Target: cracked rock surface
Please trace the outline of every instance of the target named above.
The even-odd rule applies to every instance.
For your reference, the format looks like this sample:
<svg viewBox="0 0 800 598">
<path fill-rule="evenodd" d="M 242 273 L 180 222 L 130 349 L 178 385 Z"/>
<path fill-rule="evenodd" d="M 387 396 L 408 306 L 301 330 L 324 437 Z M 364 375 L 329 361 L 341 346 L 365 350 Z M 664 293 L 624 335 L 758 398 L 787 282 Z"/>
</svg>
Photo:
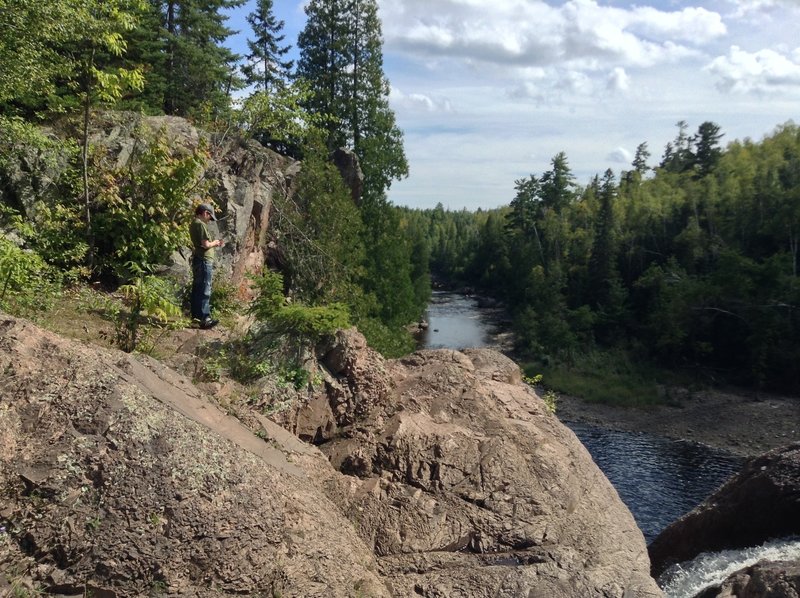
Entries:
<svg viewBox="0 0 800 598">
<path fill-rule="evenodd" d="M 357 331 L 342 331 L 322 355 L 325 387 L 283 416 L 288 430 L 259 414 L 250 416 L 257 430 L 217 408 L 189 379 L 153 360 L 68 340 L 0 313 L 0 593 L 45 591 L 58 596 L 321 596 L 627 598 L 662 595 L 651 578 L 644 540 L 629 512 L 578 440 L 522 381 L 515 363 L 492 350 L 426 351 L 388 362 L 368 348 Z M 319 444 L 302 443 L 293 433 Z"/>
</svg>

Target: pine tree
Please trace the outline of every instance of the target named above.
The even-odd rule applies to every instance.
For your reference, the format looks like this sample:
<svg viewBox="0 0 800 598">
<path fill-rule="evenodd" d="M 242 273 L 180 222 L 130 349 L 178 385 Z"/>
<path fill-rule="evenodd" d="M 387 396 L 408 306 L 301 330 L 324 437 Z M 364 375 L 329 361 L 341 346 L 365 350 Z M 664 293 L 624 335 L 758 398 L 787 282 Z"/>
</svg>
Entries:
<svg viewBox="0 0 800 598">
<path fill-rule="evenodd" d="M 163 111 L 167 114 L 184 116 L 207 117 L 218 114 L 228 108 L 230 91 L 239 86 L 235 73 L 235 64 L 239 57 L 222 44 L 233 32 L 225 26 L 226 16 L 222 10 L 241 6 L 245 0 L 150 0 L 160 15 L 162 28 L 160 32 L 164 39 L 164 60 L 155 76 L 164 82 Z"/>
<path fill-rule="evenodd" d="M 257 0 L 256 10 L 248 15 L 247 19 L 255 35 L 255 39 L 246 41 L 250 52 L 246 57 L 247 62 L 241 69 L 247 84 L 265 91 L 278 84 L 283 84 L 288 80 L 294 63 L 290 60 L 283 59 L 290 49 L 290 45 L 281 47 L 279 44 L 285 39 L 285 35 L 280 35 L 285 25 L 284 21 L 277 20 L 273 13 L 273 0 Z"/>
<path fill-rule="evenodd" d="M 361 205 L 367 261 L 364 289 L 375 297 L 377 303 L 371 314 L 394 328 L 418 316 L 421 306 L 416 305 L 412 277 L 411 246 L 399 224 L 399 219 L 384 195 L 392 181 L 407 175 L 408 167 L 402 144 L 402 134 L 396 124 L 394 114 L 388 104 L 389 84 L 383 72 L 381 27 L 375 0 L 311 0 L 306 7 L 307 23 L 298 40 L 300 55 L 296 76 L 306 81 L 313 92 L 305 107 L 313 114 L 327 116 L 327 142 L 329 151 L 341 146 L 352 148 L 358 157 L 365 177 Z"/>
<path fill-rule="evenodd" d="M 694 150 L 692 156 L 692 162 L 698 177 L 703 177 L 709 174 L 716 166 L 722 155 L 722 151 L 719 147 L 719 143 L 724 134 L 720 132 L 720 127 L 715 123 L 707 121 L 700 125 L 697 133 L 693 138 L 693 144 Z"/>
<path fill-rule="evenodd" d="M 296 76 L 308 81 L 315 92 L 306 107 L 313 113 L 332 116 L 328 123 L 328 145 L 331 150 L 341 146 L 351 147 L 358 156 L 365 176 L 364 187 L 364 201 L 381 202 L 392 181 L 407 176 L 408 166 L 402 144 L 402 135 L 388 102 L 389 86 L 383 71 L 381 26 L 375 0 L 311 0 L 306 8 L 308 20 L 298 39 L 300 54 Z"/>
<path fill-rule="evenodd" d="M 298 38 L 298 46 L 300 55 L 295 76 L 306 81 L 314 92 L 306 102 L 306 107 L 311 113 L 330 117 L 327 127 L 328 137 L 326 141 L 330 150 L 345 145 L 347 140 L 344 132 L 340 130 L 346 97 L 344 86 L 349 57 L 347 50 L 347 35 L 346 4 L 344 0 L 311 0 L 305 9 L 307 21 Z"/>
<path fill-rule="evenodd" d="M 592 300 L 595 306 L 604 306 L 609 300 L 612 281 L 616 276 L 615 263 L 616 252 L 615 243 L 615 223 L 613 203 L 617 193 L 612 170 L 608 169 L 604 174 L 599 191 L 599 209 L 595 225 L 595 235 L 590 258 L 590 285 L 592 296 Z"/>
</svg>

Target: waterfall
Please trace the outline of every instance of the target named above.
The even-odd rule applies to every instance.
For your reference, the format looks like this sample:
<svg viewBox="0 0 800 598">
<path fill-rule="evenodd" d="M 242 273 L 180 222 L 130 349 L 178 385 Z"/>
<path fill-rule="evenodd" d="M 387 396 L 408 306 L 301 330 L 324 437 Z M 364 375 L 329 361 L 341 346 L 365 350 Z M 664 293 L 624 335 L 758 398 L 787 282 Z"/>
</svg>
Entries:
<svg viewBox="0 0 800 598">
<path fill-rule="evenodd" d="M 720 583 L 735 571 L 754 564 L 760 560 L 800 560 L 800 538 L 794 537 L 766 542 L 761 546 L 737 550 L 729 550 L 713 553 L 701 553 L 694 560 L 676 565 L 670 568 L 659 577 L 658 583 L 668 598 L 692 598 L 704 589 Z"/>
</svg>

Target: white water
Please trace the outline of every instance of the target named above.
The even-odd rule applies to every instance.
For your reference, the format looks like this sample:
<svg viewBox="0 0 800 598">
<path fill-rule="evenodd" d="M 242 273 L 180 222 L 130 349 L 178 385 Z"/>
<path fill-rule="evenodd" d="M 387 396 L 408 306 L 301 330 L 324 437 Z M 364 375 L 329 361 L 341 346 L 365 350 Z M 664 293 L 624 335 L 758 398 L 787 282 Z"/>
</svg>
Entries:
<svg viewBox="0 0 800 598">
<path fill-rule="evenodd" d="M 692 561 L 673 566 L 662 574 L 658 581 L 667 598 L 691 598 L 706 588 L 720 583 L 735 571 L 754 564 L 763 559 L 774 561 L 781 560 L 800 560 L 800 538 L 789 538 L 767 542 L 759 547 L 736 550 L 728 550 L 716 553 L 702 553 Z"/>
</svg>

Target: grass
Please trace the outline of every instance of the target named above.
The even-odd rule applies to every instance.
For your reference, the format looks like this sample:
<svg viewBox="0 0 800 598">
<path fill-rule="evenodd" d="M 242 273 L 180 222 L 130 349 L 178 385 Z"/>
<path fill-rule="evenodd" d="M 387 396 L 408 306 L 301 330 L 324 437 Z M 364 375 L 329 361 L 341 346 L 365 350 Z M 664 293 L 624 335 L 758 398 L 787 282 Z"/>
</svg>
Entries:
<svg viewBox="0 0 800 598">
<path fill-rule="evenodd" d="M 579 397 L 589 402 L 623 406 L 644 406 L 665 403 L 664 384 L 679 383 L 673 374 L 633 359 L 631 355 L 623 351 L 618 350 L 610 352 L 593 351 L 575 358 L 571 364 L 561 363 L 542 363 L 532 362 L 521 364 L 527 376 L 543 375 L 542 384 L 547 388 L 563 394 Z"/>
</svg>

